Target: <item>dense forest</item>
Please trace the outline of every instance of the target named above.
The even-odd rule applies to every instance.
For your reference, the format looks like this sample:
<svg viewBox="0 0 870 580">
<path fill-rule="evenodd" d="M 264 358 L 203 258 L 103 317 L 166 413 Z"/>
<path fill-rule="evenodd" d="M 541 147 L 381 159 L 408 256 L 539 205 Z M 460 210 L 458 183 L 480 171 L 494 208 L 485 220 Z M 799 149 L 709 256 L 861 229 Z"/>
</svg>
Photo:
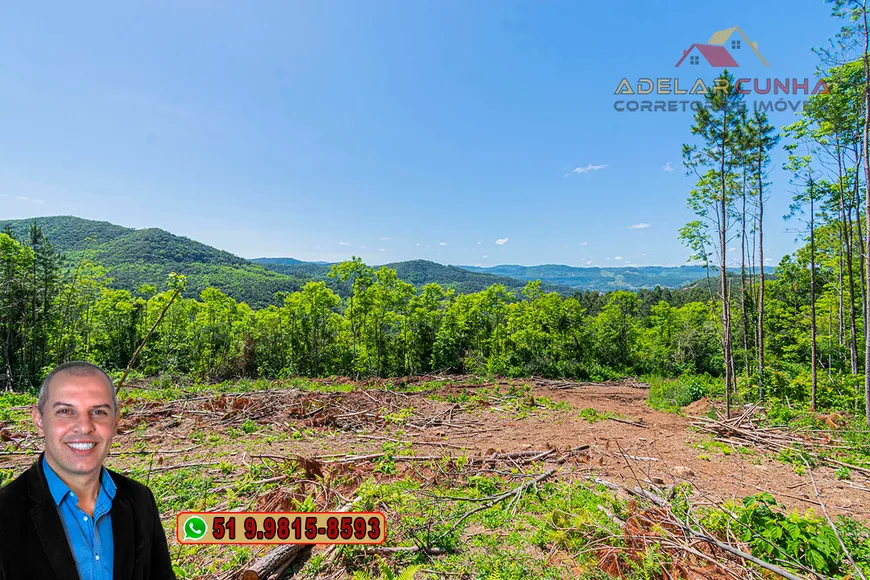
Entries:
<svg viewBox="0 0 870 580">
<path fill-rule="evenodd" d="M 671 307 L 693 293 L 658 290 L 641 293 L 617 292 L 606 296 L 590 291 L 571 298 L 541 291 L 540 282 L 531 282 L 518 294 L 496 284 L 479 293 L 459 294 L 430 283 L 419 289 L 399 278 L 395 270 L 384 267 L 375 270 L 357 259 L 332 266 L 330 276 L 347 290 L 345 300 L 321 281 L 307 283 L 300 291 L 283 293 L 281 303 L 256 310 L 214 288 L 206 288 L 197 299 L 176 296 L 187 280 L 172 273 L 167 290 L 144 284 L 134 292 L 113 287 L 104 267 L 85 258 L 74 271 L 62 272 L 57 254 L 36 224 L 27 239 L 19 241 L 7 233 L 0 234 L 0 263 L 3 273 L 2 356 L 5 386 L 24 389 L 35 386 L 49 367 L 63 360 L 86 358 L 115 369 L 123 369 L 156 321 L 163 317 L 138 357 L 137 369 L 146 374 L 191 373 L 204 377 L 321 375 L 396 376 L 439 370 L 477 370 L 506 374 L 590 377 L 600 378 L 635 372 L 717 372 L 716 317 L 709 304 L 694 302 Z M 693 294 L 704 295 L 700 286 Z"/>
</svg>

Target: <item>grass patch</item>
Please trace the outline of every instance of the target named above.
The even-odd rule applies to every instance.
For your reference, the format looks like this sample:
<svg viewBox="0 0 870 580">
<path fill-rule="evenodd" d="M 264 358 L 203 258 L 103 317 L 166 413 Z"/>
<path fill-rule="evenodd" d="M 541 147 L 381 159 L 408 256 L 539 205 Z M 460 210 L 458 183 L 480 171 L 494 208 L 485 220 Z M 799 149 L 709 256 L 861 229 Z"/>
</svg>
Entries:
<svg viewBox="0 0 870 580">
<path fill-rule="evenodd" d="M 681 408 L 706 396 L 711 397 L 719 395 L 723 388 L 721 379 L 700 375 L 687 375 L 676 379 L 660 378 L 651 378 L 647 380 L 650 387 L 647 403 L 650 407 L 667 412 L 679 412 Z"/>
<path fill-rule="evenodd" d="M 30 413 L 29 409 L 17 409 L 16 407 L 30 406 L 36 404 L 37 398 L 35 395 L 26 393 L 10 393 L 0 393 L 0 421 L 17 424 L 30 422 Z"/>
<path fill-rule="evenodd" d="M 359 508 L 384 511 L 388 518 L 388 546 L 423 545 L 447 549 L 450 553 L 433 559 L 417 553 L 399 554 L 392 558 L 395 568 L 423 563 L 433 573 L 450 572 L 477 578 L 572 578 L 581 568 L 589 574 L 581 577 L 593 578 L 596 561 L 594 555 L 583 552 L 596 541 L 620 536 L 618 528 L 598 506 L 602 506 L 614 513 L 624 513 L 626 506 L 603 487 L 592 487 L 581 482 L 544 482 L 527 489 L 514 504 L 509 499 L 472 515 L 454 529 L 453 524 L 466 513 L 482 504 L 479 500 L 502 493 L 522 484 L 523 478 L 484 474 L 453 478 L 450 484 L 428 487 L 411 477 L 388 483 L 378 483 L 373 479 L 366 481 L 358 491 L 364 502 Z M 357 550 L 349 547 L 341 549 L 346 568 L 352 570 L 364 564 Z M 563 562 L 553 562 L 547 554 L 561 553 Z"/>
<path fill-rule="evenodd" d="M 507 386 L 505 389 L 498 385 L 472 389 L 464 389 L 460 392 L 442 393 L 433 393 L 427 396 L 431 400 L 459 404 L 467 411 L 472 411 L 476 409 L 487 409 L 493 412 L 507 414 L 517 419 L 523 419 L 533 416 L 546 416 L 548 411 L 566 411 L 571 409 L 571 405 L 563 401 L 556 401 L 544 396 L 538 396 L 533 393 L 533 387 L 525 384 Z"/>
<path fill-rule="evenodd" d="M 693 444 L 694 447 L 700 449 L 710 452 L 720 452 L 724 455 L 731 455 L 733 452 L 732 448 L 728 445 L 722 442 L 707 438 L 698 442 Z"/>
</svg>

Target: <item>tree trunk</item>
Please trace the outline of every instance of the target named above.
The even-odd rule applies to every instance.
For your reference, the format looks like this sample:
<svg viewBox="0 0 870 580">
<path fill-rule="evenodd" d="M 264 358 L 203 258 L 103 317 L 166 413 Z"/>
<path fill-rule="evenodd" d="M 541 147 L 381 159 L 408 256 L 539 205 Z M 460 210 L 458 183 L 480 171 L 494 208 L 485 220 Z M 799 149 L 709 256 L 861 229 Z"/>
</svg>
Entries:
<svg viewBox="0 0 870 580">
<path fill-rule="evenodd" d="M 870 41 L 870 30 L 868 26 L 867 1 L 864 0 L 862 7 L 863 17 L 863 57 L 864 79 L 864 103 L 863 158 L 865 178 L 865 186 L 870 186 L 870 161 L 868 157 L 870 130 L 870 57 L 868 53 Z M 865 329 L 865 419 L 868 426 L 870 426 L 870 372 L 866 372 L 870 369 L 870 330 Z M 868 233 L 866 243 L 870 246 L 870 193 L 865 198 L 865 219 L 867 220 L 865 229 Z M 865 275 L 870 278 L 870 247 L 865 246 L 864 253 Z M 870 280 L 866 280 L 866 286 L 870 289 Z"/>
<path fill-rule="evenodd" d="M 853 247 L 861 248 L 862 252 L 865 245 L 860 212 L 860 196 L 857 185 L 858 181 L 856 171 L 856 186 L 853 191 L 854 195 L 855 218 L 855 222 L 857 226 L 857 236 L 858 234 L 857 246 L 853 242 Z M 860 254 L 859 267 L 859 286 L 862 299 L 860 311 L 858 313 L 858 318 L 863 317 L 865 312 L 867 312 L 867 288 L 864 282 L 866 274 L 864 265 L 863 254 Z"/>
<path fill-rule="evenodd" d="M 742 198 L 743 208 L 742 206 L 741 223 L 742 228 L 741 237 L 741 284 L 740 288 L 741 294 L 741 314 L 743 334 L 744 357 L 745 369 L 745 375 L 748 379 L 750 373 L 748 327 L 748 321 L 746 309 L 746 219 L 746 167 L 744 163 L 744 168 Z"/>
<path fill-rule="evenodd" d="M 811 373 L 812 377 L 811 392 L 811 410 L 816 411 L 817 373 L 817 356 L 816 333 L 815 286 L 815 254 L 814 231 L 814 198 L 813 183 L 811 178 L 810 183 L 810 281 L 811 313 Z"/>
<path fill-rule="evenodd" d="M 148 333 L 134 353 L 124 372 L 116 385 L 116 394 L 123 387 L 125 380 L 137 359 L 141 351 L 154 331 L 159 325 L 169 308 L 178 296 L 182 290 L 182 288 L 178 287 L 167 304 L 166 304 Z"/>
<path fill-rule="evenodd" d="M 720 199 L 720 216 L 721 220 L 719 224 L 720 260 L 720 284 L 722 304 L 723 330 L 723 350 L 725 366 L 726 410 L 726 418 L 730 419 L 731 415 L 732 360 L 731 349 L 731 331 L 730 308 L 727 284 L 726 253 L 727 239 L 726 234 L 727 214 L 727 198 L 725 172 L 725 145 L 723 142 L 723 149 L 721 157 L 720 176 L 721 180 Z M 868 387 L 868 396 L 870 396 L 870 387 Z"/>
<path fill-rule="evenodd" d="M 764 400 L 764 290 L 764 270 L 765 266 L 763 248 L 763 209 L 764 205 L 763 196 L 763 167 L 762 163 L 764 154 L 763 148 L 759 146 L 758 163 L 758 234 L 759 256 L 759 293 L 758 316 L 758 330 L 759 398 L 760 402 Z"/>
<path fill-rule="evenodd" d="M 853 255 L 851 227 L 851 211 L 847 213 L 845 207 L 845 194 L 843 186 L 843 173 L 840 143 L 838 139 L 837 144 L 838 176 L 838 193 L 844 240 L 846 245 L 846 261 L 849 286 L 849 301 L 850 335 L 849 343 L 850 353 L 851 373 L 854 375 L 858 374 L 858 358 L 855 301 L 855 296 L 853 262 Z"/>
<path fill-rule="evenodd" d="M 858 239 L 860 251 L 858 252 L 861 259 L 859 260 L 860 276 L 860 287 L 862 298 L 862 304 L 859 316 L 863 317 L 868 310 L 868 306 L 867 285 L 865 281 L 867 275 L 865 265 L 865 261 L 866 257 L 864 252 L 865 244 L 862 228 L 861 221 L 860 177 L 862 157 L 860 143 L 856 140 L 854 144 L 855 166 L 855 177 L 853 189 L 853 200 L 856 215 L 855 218 L 858 225 Z M 856 120 L 858 124 L 857 129 L 861 130 L 860 124 L 861 124 L 860 116 L 856 116 Z"/>
<path fill-rule="evenodd" d="M 844 344 L 844 299 L 843 276 L 844 263 L 843 256 L 843 241 L 842 228 L 838 228 L 839 243 L 838 250 L 839 267 L 838 274 L 838 344 L 841 348 Z M 842 363 L 846 364 L 845 357 Z"/>
</svg>

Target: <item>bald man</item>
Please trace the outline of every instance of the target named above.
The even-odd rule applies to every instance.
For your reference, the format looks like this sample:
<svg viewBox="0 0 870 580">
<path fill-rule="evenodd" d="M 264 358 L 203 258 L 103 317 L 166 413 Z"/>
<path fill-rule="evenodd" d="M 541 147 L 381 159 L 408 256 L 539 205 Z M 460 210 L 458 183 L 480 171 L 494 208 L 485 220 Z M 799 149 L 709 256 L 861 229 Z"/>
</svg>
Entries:
<svg viewBox="0 0 870 580">
<path fill-rule="evenodd" d="M 119 410 L 114 386 L 110 377 L 99 366 L 79 361 L 60 365 L 47 376 L 40 389 L 37 405 L 31 411 L 36 430 L 45 440 L 44 452 L 28 470 L 0 490 L 0 580 L 36 579 L 79 580 L 154 580 L 175 579 L 164 534 L 154 496 L 146 486 L 103 467 L 116 431 Z"/>
</svg>

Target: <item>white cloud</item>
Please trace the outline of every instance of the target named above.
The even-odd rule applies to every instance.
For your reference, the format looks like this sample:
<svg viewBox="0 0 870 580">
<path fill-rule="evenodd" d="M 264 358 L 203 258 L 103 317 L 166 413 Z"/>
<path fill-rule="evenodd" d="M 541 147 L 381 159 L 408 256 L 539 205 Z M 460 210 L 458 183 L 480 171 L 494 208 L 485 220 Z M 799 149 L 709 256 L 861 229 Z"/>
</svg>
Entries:
<svg viewBox="0 0 870 580">
<path fill-rule="evenodd" d="M 443 242 L 440 242 L 439 245 L 442 246 L 447 246 L 447 243 Z"/>
<path fill-rule="evenodd" d="M 386 249 L 382 248 L 380 248 L 379 251 L 383 252 L 387 251 Z"/>
<path fill-rule="evenodd" d="M 483 259 L 487 259 L 488 257 L 488 255 L 483 255 L 482 257 Z"/>
<path fill-rule="evenodd" d="M 667 162 L 663 168 L 664 171 L 669 172 L 674 171 L 674 169 L 671 165 L 671 162 Z"/>
<path fill-rule="evenodd" d="M 383 241 L 390 241 L 390 238 L 386 237 L 381 237 L 380 240 Z"/>
<path fill-rule="evenodd" d="M 366 249 L 366 246 L 360 246 L 360 249 Z"/>
<path fill-rule="evenodd" d="M 615 258 L 614 256 L 614 260 L 623 260 L 624 258 L 620 256 L 616 256 Z"/>
<path fill-rule="evenodd" d="M 420 243 L 416 243 L 416 246 L 420 247 L 418 246 L 422 245 Z"/>
<path fill-rule="evenodd" d="M 587 242 L 585 242 L 585 241 L 581 243 L 580 246 L 585 246 L 589 243 Z"/>
<path fill-rule="evenodd" d="M 729 251 L 735 251 L 738 249 L 733 247 L 732 247 L 727 249 Z"/>
<path fill-rule="evenodd" d="M 502 239 L 497 239 L 495 243 L 498 245 L 503 245 L 507 243 L 509 238 L 500 238 Z"/>
<path fill-rule="evenodd" d="M 350 246 L 351 244 L 347 242 L 342 241 L 341 243 L 340 241 L 338 245 L 343 246 Z"/>
<path fill-rule="evenodd" d="M 1 193 L 0 192 L 0 197 L 7 197 L 7 194 Z"/>
<path fill-rule="evenodd" d="M 478 242 L 477 244 L 480 245 L 483 243 L 479 241 Z"/>
<path fill-rule="evenodd" d="M 607 167 L 608 166 L 604 164 L 600 165 L 589 164 L 585 167 L 577 167 L 572 170 L 566 176 L 566 177 L 572 173 L 576 173 L 580 174 L 586 172 L 597 171 Z"/>
<path fill-rule="evenodd" d="M 590 260 L 588 261 L 586 261 L 586 265 L 588 265 L 592 264 L 592 261 Z"/>
<path fill-rule="evenodd" d="M 26 196 L 16 196 L 15 199 L 21 201 L 28 201 L 39 204 L 43 204 L 44 200 L 37 198 L 30 198 Z M 0 197 L 7 197 L 7 194 L 0 194 Z"/>
<path fill-rule="evenodd" d="M 608 257 L 604 259 L 608 260 L 612 260 L 611 259 L 610 257 Z"/>
<path fill-rule="evenodd" d="M 634 224 L 627 227 L 626 229 L 643 229 L 651 227 L 650 224 L 646 223 L 637 223 L 639 224 Z"/>
</svg>

